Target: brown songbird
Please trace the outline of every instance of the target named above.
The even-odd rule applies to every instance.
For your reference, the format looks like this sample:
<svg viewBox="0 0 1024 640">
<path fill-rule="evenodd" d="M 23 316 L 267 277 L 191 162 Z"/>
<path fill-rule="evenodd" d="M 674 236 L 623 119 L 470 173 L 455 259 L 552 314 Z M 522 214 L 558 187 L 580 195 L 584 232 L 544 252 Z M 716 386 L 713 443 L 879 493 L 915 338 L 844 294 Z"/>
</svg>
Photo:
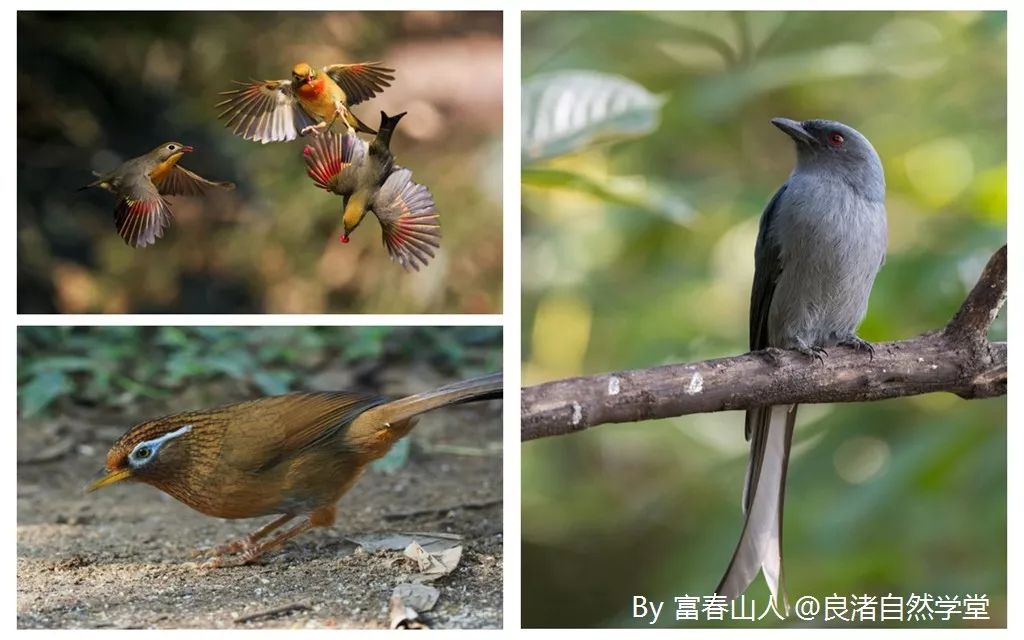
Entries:
<svg viewBox="0 0 1024 640">
<path fill-rule="evenodd" d="M 249 563 L 293 537 L 313 528 L 333 525 L 336 513 L 335 503 L 353 486 L 369 463 L 385 455 L 392 445 L 414 427 L 420 414 L 439 407 L 502 397 L 502 376 L 500 372 L 398 399 L 360 392 L 302 392 L 253 400 L 209 410 L 176 414 L 135 425 L 111 447 L 103 474 L 87 488 L 89 492 L 127 479 L 148 483 L 196 510 L 210 516 L 235 519 L 275 515 L 280 516 L 241 540 L 211 549 L 213 557 L 202 565 L 208 568 Z M 298 517 L 299 522 L 271 536 L 277 530 Z"/>
</svg>

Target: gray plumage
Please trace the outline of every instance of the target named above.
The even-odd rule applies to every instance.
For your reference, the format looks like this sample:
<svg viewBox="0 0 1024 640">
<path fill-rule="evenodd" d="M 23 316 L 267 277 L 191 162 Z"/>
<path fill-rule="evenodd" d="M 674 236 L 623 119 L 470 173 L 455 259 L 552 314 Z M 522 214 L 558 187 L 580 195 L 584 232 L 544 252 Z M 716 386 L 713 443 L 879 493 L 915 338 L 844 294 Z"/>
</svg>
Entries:
<svg viewBox="0 0 1024 640">
<path fill-rule="evenodd" d="M 771 122 L 794 140 L 797 150 L 797 165 L 785 184 L 775 194 L 762 214 L 755 252 L 755 270 L 750 309 L 750 350 L 772 347 L 797 350 L 809 357 L 822 359 L 826 348 L 842 345 L 870 351 L 871 347 L 854 333 L 865 315 L 873 281 L 884 260 L 887 239 L 884 174 L 880 159 L 868 140 L 849 126 L 826 120 L 794 121 L 778 117 Z M 774 600 L 788 611 L 782 571 L 782 514 L 787 466 L 797 405 L 760 408 L 746 412 L 746 436 L 752 445 L 743 494 L 744 528 L 732 560 L 716 592 L 731 599 L 743 593 L 762 569 Z"/>
</svg>

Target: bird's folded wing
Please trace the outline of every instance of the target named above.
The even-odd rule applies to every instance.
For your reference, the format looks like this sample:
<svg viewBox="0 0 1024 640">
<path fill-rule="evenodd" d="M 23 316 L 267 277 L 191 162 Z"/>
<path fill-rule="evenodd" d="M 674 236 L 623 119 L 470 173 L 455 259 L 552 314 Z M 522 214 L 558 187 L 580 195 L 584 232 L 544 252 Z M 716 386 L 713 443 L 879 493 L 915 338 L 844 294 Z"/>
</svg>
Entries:
<svg viewBox="0 0 1024 640">
<path fill-rule="evenodd" d="M 158 177 L 154 177 L 154 184 L 162 195 L 198 196 L 204 194 L 208 189 L 215 188 L 234 189 L 235 185 L 230 182 L 220 182 L 208 180 L 176 164 L 171 170 L 164 173 Z"/>
<path fill-rule="evenodd" d="M 226 126 L 233 129 L 233 133 L 246 139 L 264 143 L 294 140 L 302 128 L 316 124 L 315 120 L 304 111 L 293 92 L 290 82 L 286 80 L 271 80 L 267 81 L 235 82 L 241 87 L 220 93 L 227 98 L 214 106 L 223 110 L 217 117 L 226 119 Z"/>
<path fill-rule="evenodd" d="M 349 392 L 317 392 L 311 393 L 295 393 L 253 401 L 246 414 L 248 420 L 231 422 L 232 436 L 247 442 L 245 447 L 221 452 L 222 460 L 236 469 L 254 473 L 266 470 L 305 450 L 320 446 L 332 448 L 343 454 L 345 448 L 344 433 L 354 419 L 368 409 L 388 401 L 387 398 L 373 394 Z"/>
<path fill-rule="evenodd" d="M 302 151 L 307 167 L 307 173 L 319 187 L 344 196 L 351 195 L 356 189 L 358 172 L 364 164 L 367 146 L 365 142 L 354 134 L 339 135 L 331 132 L 312 137 Z"/>
<path fill-rule="evenodd" d="M 439 247 L 441 234 L 438 213 L 432 196 L 427 188 L 411 180 L 411 172 L 407 169 L 396 169 L 387 179 L 374 198 L 371 208 L 381 224 L 384 244 L 391 258 L 405 269 L 419 270 L 420 266 L 425 266 L 434 255 L 434 249 Z"/>
<path fill-rule="evenodd" d="M 394 69 L 382 66 L 378 61 L 352 64 L 337 64 L 324 67 L 323 71 L 331 77 L 342 89 L 346 95 L 346 100 L 349 106 L 358 104 L 373 97 L 384 90 L 394 79 Z"/>
<path fill-rule="evenodd" d="M 114 219 L 118 232 L 127 244 L 134 247 L 144 247 L 152 244 L 163 235 L 163 231 L 170 225 L 172 214 L 168 203 L 149 180 L 139 180 L 138 184 L 125 189 L 115 208 Z"/>
</svg>

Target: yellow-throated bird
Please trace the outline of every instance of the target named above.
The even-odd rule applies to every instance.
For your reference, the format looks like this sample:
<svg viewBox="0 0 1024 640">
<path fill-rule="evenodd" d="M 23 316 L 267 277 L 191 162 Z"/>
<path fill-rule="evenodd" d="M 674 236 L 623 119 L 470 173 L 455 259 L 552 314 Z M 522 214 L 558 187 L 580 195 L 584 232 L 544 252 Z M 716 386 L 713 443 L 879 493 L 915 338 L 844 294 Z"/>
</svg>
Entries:
<svg viewBox="0 0 1024 640">
<path fill-rule="evenodd" d="M 201 196 L 210 188 L 234 189 L 234 183 L 209 181 L 177 164 L 184 154 L 193 151 L 193 147 L 177 142 L 167 142 L 144 155 L 127 161 L 109 173 L 103 174 L 95 173 L 97 179 L 79 190 L 94 187 L 99 187 L 114 193 L 119 199 L 115 209 L 114 220 L 118 232 L 129 246 L 142 247 L 153 244 L 170 224 L 172 217 L 170 206 L 164 196 L 182 195 L 187 196 Z"/>
<path fill-rule="evenodd" d="M 388 87 L 394 79 L 394 70 L 373 62 L 329 65 L 318 70 L 303 61 L 293 67 L 291 79 L 242 82 L 235 82 L 242 87 L 221 93 L 228 98 L 215 105 L 223 110 L 218 117 L 226 119 L 226 126 L 233 127 L 233 132 L 245 139 L 264 143 L 293 140 L 299 135 L 330 128 L 340 118 L 349 130 L 372 134 L 377 133 L 360 121 L 349 108 L 373 97 Z"/>
<path fill-rule="evenodd" d="M 396 165 L 389 147 L 392 133 L 405 113 L 390 117 L 381 111 L 381 124 L 374 140 L 368 145 L 354 134 L 329 134 L 313 138 L 303 151 L 309 175 L 318 186 L 344 198 L 343 231 L 340 240 L 347 243 L 351 234 L 362 221 L 368 211 L 372 211 L 381 225 L 383 242 L 391 258 L 404 268 L 418 270 L 429 262 L 440 242 L 439 214 L 429 190 L 423 185 L 413 182 L 411 171 Z"/>
<path fill-rule="evenodd" d="M 122 436 L 109 451 L 104 472 L 87 490 L 91 491 L 128 479 L 149 484 L 208 516 L 236 519 L 275 515 L 280 516 L 244 539 L 212 549 L 214 557 L 204 565 L 208 567 L 248 563 L 310 528 L 331 526 L 336 518 L 336 502 L 354 485 L 370 462 L 383 456 L 394 444 L 414 427 L 420 414 L 441 407 L 502 397 L 502 376 L 500 372 L 398 399 L 357 392 L 306 392 L 270 397 L 208 410 L 182 413 L 138 424 Z M 301 522 L 275 535 L 268 535 L 297 517 Z"/>
</svg>

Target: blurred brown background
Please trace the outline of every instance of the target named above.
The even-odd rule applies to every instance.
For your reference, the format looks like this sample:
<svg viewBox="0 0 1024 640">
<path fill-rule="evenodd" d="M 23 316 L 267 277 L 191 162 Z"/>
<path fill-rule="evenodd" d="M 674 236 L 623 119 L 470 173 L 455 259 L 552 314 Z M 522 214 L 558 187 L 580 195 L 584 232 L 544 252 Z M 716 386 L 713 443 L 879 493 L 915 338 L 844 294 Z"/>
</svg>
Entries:
<svg viewBox="0 0 1024 640">
<path fill-rule="evenodd" d="M 484 313 L 501 312 L 501 218 L 502 50 L 500 12 L 250 13 L 101 13 L 19 12 L 18 17 L 18 310 L 23 313 L 160 312 L 207 313 L 421 312 Z M 338 242 L 342 199 L 317 189 L 305 174 L 300 141 L 262 145 L 235 138 L 217 118 L 218 92 L 231 88 L 232 80 L 285 78 L 298 60 L 316 64 L 379 60 L 396 69 L 396 81 L 377 98 L 354 109 L 375 128 L 381 111 L 407 112 L 391 145 L 399 162 L 431 189 L 442 215 L 443 244 L 435 260 L 419 273 L 406 274 L 387 258 L 376 222 L 365 223 L 346 246 Z M 175 221 L 156 245 L 143 250 L 127 248 L 112 226 L 114 197 L 98 190 L 75 191 L 92 179 L 90 171 L 105 171 L 170 139 L 195 146 L 182 165 L 206 177 L 237 182 L 238 190 L 202 199 L 172 198 Z"/>
</svg>

